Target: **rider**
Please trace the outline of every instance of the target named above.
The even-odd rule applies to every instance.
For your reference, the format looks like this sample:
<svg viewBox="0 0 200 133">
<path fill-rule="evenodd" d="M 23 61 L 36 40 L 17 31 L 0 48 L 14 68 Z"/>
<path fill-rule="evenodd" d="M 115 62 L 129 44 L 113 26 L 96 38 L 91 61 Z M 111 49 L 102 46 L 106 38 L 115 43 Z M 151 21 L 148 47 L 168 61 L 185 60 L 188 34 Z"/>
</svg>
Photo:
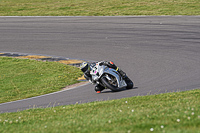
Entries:
<svg viewBox="0 0 200 133">
<path fill-rule="evenodd" d="M 84 77 L 92 83 L 95 84 L 95 83 L 92 79 L 92 77 L 90 73 L 91 67 L 90 69 L 90 65 L 86 62 L 84 62 L 80 65 L 82 66 L 80 67 L 84 74 Z M 125 72 L 124 72 L 120 69 L 111 61 L 100 61 L 100 64 L 98 65 L 104 65 L 110 68 L 112 68 L 116 70 L 122 77 L 124 79 L 127 77 Z M 101 93 L 101 91 L 105 89 L 104 87 L 98 84 L 95 86 L 95 90 L 97 93 Z"/>
</svg>

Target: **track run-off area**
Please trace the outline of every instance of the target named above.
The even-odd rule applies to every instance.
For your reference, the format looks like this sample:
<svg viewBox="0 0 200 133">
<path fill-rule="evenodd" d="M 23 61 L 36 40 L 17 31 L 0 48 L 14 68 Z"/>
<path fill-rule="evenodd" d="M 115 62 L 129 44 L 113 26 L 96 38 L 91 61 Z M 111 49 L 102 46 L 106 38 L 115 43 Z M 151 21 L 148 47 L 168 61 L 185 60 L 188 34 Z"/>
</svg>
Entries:
<svg viewBox="0 0 200 133">
<path fill-rule="evenodd" d="M 97 61 L 104 60 L 111 60 L 125 72 L 135 84 L 135 88 L 118 92 L 113 92 L 106 90 L 99 94 L 94 91 L 94 85 L 88 84 L 54 93 L 27 99 L 6 103 L 0 104 L 0 113 L 7 112 L 12 112 L 19 111 L 31 108 L 42 107 L 49 107 L 61 105 L 65 105 L 95 101 L 117 99 L 127 97 L 155 94 L 170 92 L 183 91 L 200 88 L 200 16 L 131 16 L 125 17 L 122 17 L 0 17 L 0 52 L 28 53 L 30 54 L 49 55 L 84 60 L 93 60 Z"/>
</svg>

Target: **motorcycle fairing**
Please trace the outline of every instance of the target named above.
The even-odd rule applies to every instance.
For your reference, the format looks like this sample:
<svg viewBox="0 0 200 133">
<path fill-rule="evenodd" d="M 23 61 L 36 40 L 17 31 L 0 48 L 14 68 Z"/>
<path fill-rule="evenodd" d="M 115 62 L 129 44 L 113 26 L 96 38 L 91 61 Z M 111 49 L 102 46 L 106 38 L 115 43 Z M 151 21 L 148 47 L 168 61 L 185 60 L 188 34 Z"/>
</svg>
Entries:
<svg viewBox="0 0 200 133">
<path fill-rule="evenodd" d="M 115 69 L 109 68 L 103 65 L 99 65 L 99 63 L 96 63 L 96 65 L 92 64 L 94 65 L 90 68 L 93 70 L 90 71 L 90 75 L 91 74 L 93 79 L 96 81 L 97 81 L 103 76 L 105 76 L 109 81 L 110 79 L 106 76 L 104 75 L 109 74 L 115 77 L 116 77 L 118 85 L 118 88 L 123 88 L 127 86 L 126 82 L 124 81 L 120 75 Z"/>
<path fill-rule="evenodd" d="M 118 88 L 123 88 L 127 86 L 126 82 L 124 81 L 117 71 L 111 68 L 105 68 L 104 70 L 104 74 L 106 74 L 106 73 L 111 75 L 115 77 L 116 77 L 118 84 Z M 105 77 L 107 78 L 106 75 Z"/>
</svg>

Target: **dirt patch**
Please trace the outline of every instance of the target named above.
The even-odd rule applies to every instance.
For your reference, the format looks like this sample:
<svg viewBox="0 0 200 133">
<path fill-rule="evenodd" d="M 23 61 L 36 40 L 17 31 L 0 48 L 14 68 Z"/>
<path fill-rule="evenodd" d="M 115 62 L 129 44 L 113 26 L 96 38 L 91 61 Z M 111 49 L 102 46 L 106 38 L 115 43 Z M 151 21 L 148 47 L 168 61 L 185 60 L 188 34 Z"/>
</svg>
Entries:
<svg viewBox="0 0 200 133">
<path fill-rule="evenodd" d="M 61 89 L 64 90 L 65 90 L 76 87 L 89 83 L 88 81 L 84 81 L 84 82 L 77 83 L 72 85 L 67 86 L 64 88 Z"/>
</svg>

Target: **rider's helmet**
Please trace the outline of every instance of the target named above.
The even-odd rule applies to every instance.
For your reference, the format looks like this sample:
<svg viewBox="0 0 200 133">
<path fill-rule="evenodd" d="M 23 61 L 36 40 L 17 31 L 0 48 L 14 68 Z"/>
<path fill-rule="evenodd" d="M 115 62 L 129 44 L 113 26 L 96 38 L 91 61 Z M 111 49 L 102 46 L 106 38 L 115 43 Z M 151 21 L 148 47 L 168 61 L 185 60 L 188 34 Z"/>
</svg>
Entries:
<svg viewBox="0 0 200 133">
<path fill-rule="evenodd" d="M 80 66 L 80 69 L 83 70 L 81 71 L 85 73 L 86 71 L 90 69 L 90 68 L 87 62 L 83 62 Z"/>
</svg>

